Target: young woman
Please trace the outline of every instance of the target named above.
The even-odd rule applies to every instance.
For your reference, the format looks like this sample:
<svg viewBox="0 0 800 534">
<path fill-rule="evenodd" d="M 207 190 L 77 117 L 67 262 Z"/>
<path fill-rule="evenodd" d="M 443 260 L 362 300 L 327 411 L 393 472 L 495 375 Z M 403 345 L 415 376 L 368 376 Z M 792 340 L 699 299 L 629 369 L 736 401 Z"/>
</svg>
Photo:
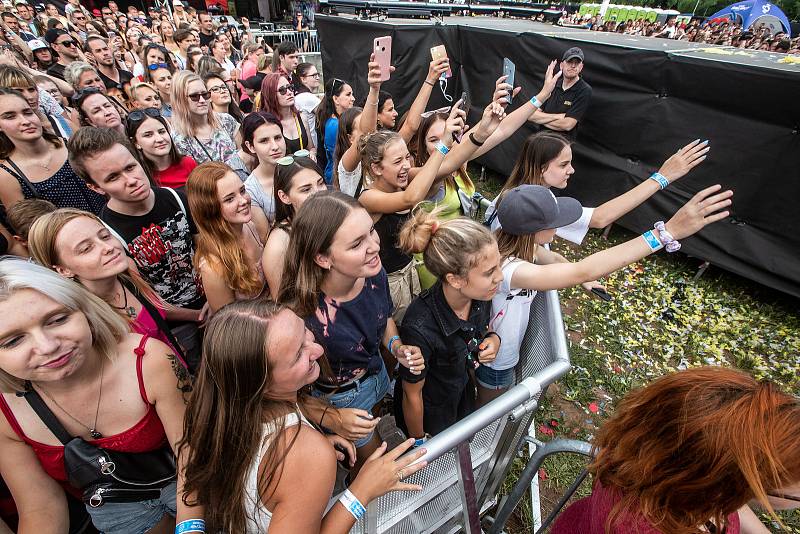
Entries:
<svg viewBox="0 0 800 534">
<path fill-rule="evenodd" d="M 294 216 L 303 204 L 312 194 L 326 190 L 325 183 L 315 162 L 307 156 L 293 156 L 277 159 L 273 182 L 273 195 L 275 206 L 274 223 L 265 246 L 262 261 L 262 265 L 270 290 L 271 298 L 277 299 L 281 285 L 287 249 Z M 275 130 L 269 135 L 273 136 L 273 144 L 279 145 L 280 141 L 274 140 Z"/>
<path fill-rule="evenodd" d="M 225 79 L 225 75 L 223 71 L 214 72 L 212 71 L 203 76 L 203 81 L 205 82 L 207 90 L 211 93 L 211 101 L 214 112 L 219 113 L 226 113 L 233 117 L 240 125 L 244 119 L 244 115 L 237 105 L 236 101 L 233 97 Z"/>
<path fill-rule="evenodd" d="M 0 412 L 0 470 L 16 502 L 20 517 L 19 532 L 44 532 L 64 523 L 68 508 L 61 487 L 86 501 L 94 495 L 93 503 L 100 506 L 86 506 L 95 527 L 106 533 L 165 532 L 173 526 L 176 509 L 176 481 L 163 468 L 154 473 L 140 473 L 161 488 L 146 492 L 144 501 L 122 502 L 109 493 L 83 494 L 83 489 L 68 485 L 63 446 L 29 405 L 27 398 L 38 397 L 69 435 L 79 437 L 96 446 L 127 455 L 141 455 L 142 463 L 157 457 L 166 466 L 181 435 L 185 404 L 184 393 L 192 390 L 184 375 L 176 379 L 173 351 L 162 342 L 129 331 L 128 323 L 101 299 L 49 269 L 20 259 L 0 261 L 0 313 L 5 318 L 0 327 Z"/>
<path fill-rule="evenodd" d="M 638 237 L 625 243 L 594 254 L 573 264 L 542 246 L 551 242 L 558 229 L 574 223 L 582 214 L 582 208 L 577 200 L 565 197 L 555 198 L 545 187 L 534 185 L 523 185 L 503 192 L 497 203 L 497 217 L 501 226 L 496 232 L 502 263 L 503 281 L 492 302 L 492 316 L 491 327 L 503 338 L 503 344 L 495 360 L 476 369 L 479 405 L 483 405 L 501 394 L 514 384 L 516 366 L 522 341 L 529 321 L 530 305 L 537 291 L 560 289 L 594 280 L 641 259 L 655 251 L 644 238 Z M 709 224 L 727 217 L 729 213 L 725 208 L 731 205 L 732 191 L 720 192 L 721 187 L 717 185 L 701 191 L 682 207 L 665 225 L 665 231 L 677 240 L 690 236 Z M 664 245 L 660 232 L 654 231 L 653 236 L 656 247 Z"/>
<path fill-rule="evenodd" d="M 474 392 L 469 375 L 478 365 L 494 359 L 501 345 L 500 337 L 490 329 L 491 302 L 502 281 L 497 243 L 487 228 L 471 219 L 462 217 L 445 220 L 438 218 L 444 208 L 437 208 L 432 212 L 417 210 L 401 229 L 399 240 L 401 248 L 408 254 L 422 252 L 427 269 L 437 277 L 437 282 L 413 301 L 407 310 L 400 332 L 405 342 L 418 345 L 425 362 L 424 373 L 415 375 L 401 367 L 395 390 L 396 424 L 409 435 L 422 443 L 430 435 L 435 435 L 471 413 L 474 408 Z"/>
<path fill-rule="evenodd" d="M 230 73 L 235 67 L 228 56 L 228 52 L 224 40 L 218 38 L 211 41 L 208 46 L 211 57 L 212 57 L 219 63 L 220 67 L 230 74 Z"/>
<path fill-rule="evenodd" d="M 293 153 L 299 150 L 308 150 L 315 158 L 316 150 L 310 135 L 310 129 L 301 115 L 294 105 L 294 89 L 290 80 L 278 73 L 272 73 L 265 76 L 261 88 L 260 110 L 273 114 L 280 119 L 286 143 L 286 153 Z"/>
<path fill-rule="evenodd" d="M 173 128 L 173 139 L 178 149 L 183 153 L 189 155 L 198 163 L 213 161 L 226 163 L 244 181 L 249 173 L 238 153 L 238 147 L 235 141 L 239 126 L 233 118 L 226 114 L 215 113 L 211 107 L 210 94 L 199 75 L 186 71 L 181 71 L 176 76 L 172 86 L 171 95 L 173 110 L 172 124 Z"/>
<path fill-rule="evenodd" d="M 144 82 L 132 86 L 130 91 L 132 108 L 141 110 L 149 108 L 154 108 L 160 110 L 162 106 L 161 98 L 157 90 L 151 84 Z"/>
<path fill-rule="evenodd" d="M 123 120 L 118 107 L 108 95 L 104 94 L 98 89 L 94 87 L 90 87 L 81 90 L 73 96 L 73 102 L 79 113 L 82 125 L 115 130 L 124 136 L 125 130 Z"/>
<path fill-rule="evenodd" d="M 261 265 L 261 259 L 268 232 L 268 223 L 262 212 L 251 208 L 251 200 L 240 178 L 224 163 L 206 162 L 198 167 L 190 174 L 186 189 L 191 213 L 195 218 L 199 233 L 194 261 L 201 276 L 209 306 L 212 312 L 236 300 L 257 298 L 263 293 L 266 283 Z"/>
<path fill-rule="evenodd" d="M 89 189 L 83 180 L 76 175 L 68 161 L 68 151 L 59 137 L 44 131 L 39 118 L 25 99 L 17 91 L 0 87 L 0 183 L 0 201 L 7 209 L 23 198 L 44 198 L 59 207 L 73 207 L 97 214 L 105 204 L 104 197 Z"/>
<path fill-rule="evenodd" d="M 138 110 L 131 111 L 126 120 L 126 135 L 138 152 L 138 158 L 156 186 L 161 187 L 178 188 L 185 185 L 190 172 L 198 165 L 190 156 L 184 156 L 179 153 L 172 140 L 168 123 L 161 115 L 157 108 L 146 108 Z"/>
<path fill-rule="evenodd" d="M 317 124 L 320 129 L 321 145 L 317 153 L 318 162 L 324 165 L 324 176 L 327 184 L 331 184 L 334 165 L 334 155 L 338 131 L 338 124 L 339 116 L 347 109 L 352 107 L 355 100 L 351 86 L 339 78 L 333 78 L 326 84 L 324 99 L 317 108 Z"/>
<path fill-rule="evenodd" d="M 179 53 L 180 49 L 173 37 L 174 35 L 175 29 L 171 22 L 163 19 L 159 24 L 159 31 L 162 39 L 163 45 L 166 48 L 171 52 L 175 54 Z"/>
<path fill-rule="evenodd" d="M 204 55 L 201 48 L 198 46 L 190 46 L 187 51 L 187 70 L 194 72 L 197 72 L 197 64 L 200 59 Z"/>
<path fill-rule="evenodd" d="M 159 340 L 170 345 L 165 320 L 169 319 L 169 312 L 172 308 L 166 305 L 147 283 L 130 266 L 123 246 L 108 230 L 99 218 L 92 214 L 72 208 L 63 208 L 41 216 L 32 224 L 28 236 L 28 244 L 32 256 L 39 264 L 52 268 L 61 275 L 78 283 L 106 302 L 131 325 L 133 331 Z"/>
<path fill-rule="evenodd" d="M 295 92 L 295 106 L 301 113 L 308 124 L 314 146 L 320 146 L 316 116 L 315 112 L 321 101 L 316 95 L 320 87 L 320 74 L 315 66 L 310 63 L 300 63 L 295 70 L 296 79 Z"/>
<path fill-rule="evenodd" d="M 311 405 L 318 406 L 320 402 L 300 392 L 309 384 L 313 383 L 320 373 L 319 359 L 323 352 L 301 319 L 287 308 L 262 300 L 232 303 L 214 316 L 207 326 L 204 343 L 204 361 L 186 417 L 184 439 L 180 445 L 181 455 L 185 460 L 185 490 L 194 497 L 188 502 L 205 510 L 204 518 L 208 532 L 234 532 L 248 534 L 271 532 L 320 532 L 346 534 L 352 527 L 355 519 L 343 504 L 336 503 L 326 512 L 334 486 L 337 459 L 346 460 L 345 455 L 333 449 L 334 444 L 349 452 L 351 466 L 354 451 L 351 443 L 335 435 L 326 435 L 318 431 L 302 413 Z M 421 489 L 400 480 L 425 466 L 425 462 L 411 465 L 425 451 L 416 451 L 400 460 L 399 456 L 411 446 L 410 439 L 387 454 L 384 443 L 369 459 L 347 490 L 364 505 L 388 491 Z M 230 457 L 238 457 L 241 461 L 230 463 Z"/>
<path fill-rule="evenodd" d="M 45 129 L 66 139 L 80 126 L 78 114 L 73 110 L 67 110 L 62 103 L 65 99 L 62 95 L 60 90 L 51 77 L 37 75 L 36 78 L 49 82 L 48 89 L 55 88 L 54 92 L 39 89 L 38 82 L 29 72 L 22 68 L 9 65 L 0 65 L 0 87 L 5 87 L 16 90 L 25 98 L 29 105 L 38 115 L 42 124 Z"/>
<path fill-rule="evenodd" d="M 172 90 L 173 78 L 169 68 L 158 66 L 155 70 L 148 69 L 148 75 L 152 81 L 152 86 L 156 90 L 161 101 L 160 109 L 162 116 L 168 119 L 172 119 Z"/>
<path fill-rule="evenodd" d="M 286 155 L 286 146 L 280 121 L 274 115 L 264 112 L 255 112 L 246 117 L 242 126 L 243 143 L 242 147 L 248 154 L 257 158 L 258 164 L 245 182 L 245 186 L 252 200 L 253 204 L 262 210 L 265 216 L 271 224 L 275 222 L 275 201 L 274 180 L 277 162 Z"/>
<path fill-rule="evenodd" d="M 340 192 L 319 192 L 309 198 L 294 218 L 278 302 L 290 304 L 326 351 L 326 364 L 330 369 L 314 383 L 313 394 L 337 408 L 358 408 L 370 414 L 389 391 L 389 377 L 380 352 L 384 346 L 391 355 L 414 372 L 420 373 L 422 357 L 417 347 L 404 344 L 397 333 L 397 328 L 391 316 L 392 307 L 386 275 L 379 257 L 379 243 L 369 214 L 352 198 Z M 359 466 L 379 445 L 376 434 L 371 430 L 355 441 Z"/>
<path fill-rule="evenodd" d="M 589 469 L 594 481 L 592 495 L 569 506 L 553 524 L 552 534 L 583 532 L 590 534 L 606 534 L 674 532 L 724 532 L 728 534 L 765 534 L 769 532 L 747 504 L 755 501 L 778 523 L 774 510 L 799 507 L 800 497 L 800 406 L 795 396 L 782 392 L 775 384 L 757 381 L 741 371 L 719 367 L 702 367 L 689 369 L 659 378 L 644 388 L 628 393 L 598 432 L 594 442 L 597 454 Z"/>
<path fill-rule="evenodd" d="M 155 67 L 166 68 L 173 76 L 176 70 L 170 59 L 169 52 L 162 46 L 151 42 L 142 49 L 141 58 L 141 63 L 138 63 L 134 73 L 141 81 L 153 83 L 153 74 L 156 69 Z"/>
</svg>

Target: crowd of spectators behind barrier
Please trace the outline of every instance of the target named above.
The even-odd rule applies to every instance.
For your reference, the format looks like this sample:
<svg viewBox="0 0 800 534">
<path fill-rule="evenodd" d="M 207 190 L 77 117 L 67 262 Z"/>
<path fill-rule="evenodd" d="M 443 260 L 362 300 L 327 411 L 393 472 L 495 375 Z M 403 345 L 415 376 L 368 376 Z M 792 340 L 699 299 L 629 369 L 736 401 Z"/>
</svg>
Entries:
<svg viewBox="0 0 800 534">
<path fill-rule="evenodd" d="M 772 32 L 770 28 L 759 23 L 744 31 L 741 24 L 725 21 L 703 23 L 697 20 L 678 23 L 673 16 L 663 23 L 640 20 L 620 21 L 604 21 L 601 16 L 581 15 L 576 13 L 561 17 L 556 24 L 582 27 L 594 31 L 610 32 L 618 34 L 661 38 L 681 41 L 733 47 L 737 48 L 758 50 L 796 55 L 800 55 L 800 37 L 791 38 L 784 32 Z"/>
</svg>

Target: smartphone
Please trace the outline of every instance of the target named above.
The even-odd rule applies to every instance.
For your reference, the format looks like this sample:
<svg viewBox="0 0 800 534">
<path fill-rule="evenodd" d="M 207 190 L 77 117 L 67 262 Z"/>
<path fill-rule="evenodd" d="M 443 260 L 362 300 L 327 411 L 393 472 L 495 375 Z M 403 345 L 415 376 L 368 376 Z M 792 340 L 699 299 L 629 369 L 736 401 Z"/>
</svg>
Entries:
<svg viewBox="0 0 800 534">
<path fill-rule="evenodd" d="M 463 91 L 459 99 L 460 103 L 458 107 L 466 113 L 468 113 L 469 109 L 468 96 L 466 91 Z M 463 135 L 463 131 L 452 134 L 453 138 L 456 143 L 460 143 L 462 139 Z"/>
<path fill-rule="evenodd" d="M 613 300 L 612 296 L 606 291 L 604 289 L 595 287 L 591 289 L 592 294 L 593 293 L 603 300 L 607 302 L 609 302 Z"/>
<path fill-rule="evenodd" d="M 375 61 L 379 64 L 381 72 L 380 82 L 384 82 L 390 80 L 391 50 L 392 40 L 391 36 L 386 36 L 384 37 L 379 37 L 374 40 L 374 51 Z"/>
<path fill-rule="evenodd" d="M 504 58 L 503 63 L 503 74 L 506 78 L 505 83 L 511 84 L 512 90 L 506 97 L 506 102 L 511 105 L 514 84 L 515 74 L 515 65 L 512 61 L 507 58 Z"/>
<path fill-rule="evenodd" d="M 444 45 L 438 45 L 431 48 L 431 55 L 433 60 L 436 60 L 444 58 L 448 58 L 446 49 Z M 452 71 L 449 67 L 448 70 L 445 74 L 445 78 L 449 78 L 452 77 Z"/>
</svg>

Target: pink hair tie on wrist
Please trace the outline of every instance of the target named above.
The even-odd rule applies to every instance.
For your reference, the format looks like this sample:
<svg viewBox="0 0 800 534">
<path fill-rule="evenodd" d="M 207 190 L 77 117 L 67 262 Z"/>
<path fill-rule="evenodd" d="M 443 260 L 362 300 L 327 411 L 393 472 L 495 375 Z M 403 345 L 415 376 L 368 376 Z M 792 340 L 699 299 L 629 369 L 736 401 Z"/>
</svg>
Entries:
<svg viewBox="0 0 800 534">
<path fill-rule="evenodd" d="M 438 231 L 439 227 L 439 223 L 438 221 L 434 221 L 431 226 L 431 230 L 430 231 L 431 235 L 433 235 Z"/>
</svg>

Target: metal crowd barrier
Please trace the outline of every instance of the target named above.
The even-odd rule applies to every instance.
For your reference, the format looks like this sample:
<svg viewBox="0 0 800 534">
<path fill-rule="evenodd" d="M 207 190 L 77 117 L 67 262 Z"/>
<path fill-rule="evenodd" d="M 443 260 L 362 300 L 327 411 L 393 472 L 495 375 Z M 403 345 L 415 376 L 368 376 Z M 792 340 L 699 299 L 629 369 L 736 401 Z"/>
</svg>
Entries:
<svg viewBox="0 0 800 534">
<path fill-rule="evenodd" d="M 408 534 L 465 532 L 475 534 L 480 533 L 480 515 L 496 503 L 497 494 L 528 431 L 540 396 L 548 386 L 568 372 L 570 363 L 558 296 L 555 291 L 539 292 L 532 303 L 529 324 L 520 352 L 520 363 L 517 367 L 519 384 L 497 399 L 431 439 L 425 445 L 427 452 L 423 459 L 429 462 L 426 468 L 409 477 L 408 482 L 422 485 L 421 492 L 392 492 L 369 504 L 365 515 L 351 530 L 351 534 Z"/>
<path fill-rule="evenodd" d="M 320 45 L 317 33 L 317 30 L 299 31 L 266 31 L 256 30 L 251 33 L 256 37 L 263 37 L 265 43 L 274 49 L 277 44 L 283 41 L 289 41 L 293 42 L 301 53 L 317 53 L 321 52 Z"/>
</svg>

